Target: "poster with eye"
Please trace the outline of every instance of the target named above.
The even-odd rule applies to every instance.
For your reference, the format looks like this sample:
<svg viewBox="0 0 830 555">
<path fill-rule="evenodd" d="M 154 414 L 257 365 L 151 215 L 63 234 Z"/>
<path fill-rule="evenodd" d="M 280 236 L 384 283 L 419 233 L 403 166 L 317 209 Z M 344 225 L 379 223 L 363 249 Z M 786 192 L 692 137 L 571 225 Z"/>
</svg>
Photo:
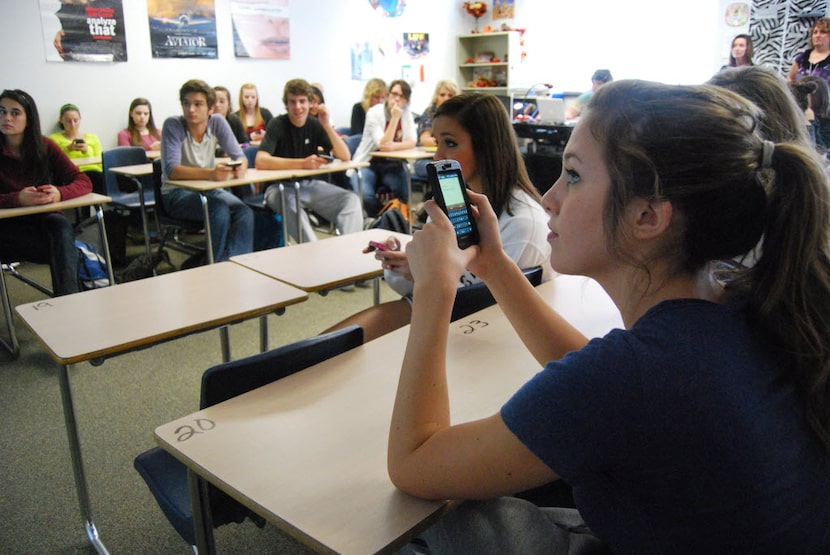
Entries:
<svg viewBox="0 0 830 555">
<path fill-rule="evenodd" d="M 230 4 L 233 27 L 235 56 L 241 58 L 290 59 L 289 10 L 289 0 L 231 0 Z"/>
<path fill-rule="evenodd" d="M 215 11 L 214 0 L 147 0 L 152 58 L 203 58 L 214 59 L 218 57 Z"/>
<path fill-rule="evenodd" d="M 86 0 L 82 2 L 78 0 L 40 0 L 41 18 L 47 61 L 66 62 L 127 62 L 126 37 L 122 0 Z"/>
</svg>

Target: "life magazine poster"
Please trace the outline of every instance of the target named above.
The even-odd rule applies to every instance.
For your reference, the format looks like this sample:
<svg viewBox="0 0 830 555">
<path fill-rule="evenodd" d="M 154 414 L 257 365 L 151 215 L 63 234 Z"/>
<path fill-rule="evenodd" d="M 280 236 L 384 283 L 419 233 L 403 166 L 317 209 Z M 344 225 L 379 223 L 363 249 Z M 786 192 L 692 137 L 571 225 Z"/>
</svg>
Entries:
<svg viewBox="0 0 830 555">
<path fill-rule="evenodd" d="M 230 4 L 234 38 L 234 49 L 236 57 L 281 59 L 290 60 L 289 20 L 289 0 L 231 0 Z"/>
<path fill-rule="evenodd" d="M 153 58 L 209 58 L 214 59 L 218 57 L 215 9 L 214 0 L 147 0 L 151 45 Z"/>
<path fill-rule="evenodd" d="M 40 0 L 41 19 L 43 31 L 46 60 L 58 62 L 127 62 L 126 36 L 122 0 Z"/>
</svg>

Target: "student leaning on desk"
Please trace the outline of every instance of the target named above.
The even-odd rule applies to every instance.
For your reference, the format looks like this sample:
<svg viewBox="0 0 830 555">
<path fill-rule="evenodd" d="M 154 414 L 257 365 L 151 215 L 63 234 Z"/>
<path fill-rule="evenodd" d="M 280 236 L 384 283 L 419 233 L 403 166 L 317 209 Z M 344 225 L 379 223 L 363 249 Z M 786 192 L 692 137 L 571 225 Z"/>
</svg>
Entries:
<svg viewBox="0 0 830 555">
<path fill-rule="evenodd" d="M 562 176 L 544 196 L 553 270 L 595 278 L 619 308 L 626 327 L 589 341 L 544 302 L 501 248 L 496 217 L 484 196 L 470 193 L 479 213 L 480 245 L 459 251 L 450 221 L 431 200 L 426 206 L 431 219 L 406 247 L 414 283 L 412 321 L 389 432 L 388 467 L 392 482 L 411 495 L 433 499 L 473 499 L 443 517 L 420 538 L 435 553 L 830 553 L 830 241 L 830 193 L 818 155 L 800 145 L 765 141 L 757 132 L 761 110 L 735 94 L 712 85 L 686 87 L 622 80 L 602 87 L 594 96 L 564 151 Z M 544 369 L 509 399 L 498 413 L 478 421 L 451 424 L 446 374 L 449 321 L 458 276 L 467 268 L 485 281 L 521 339 Z M 578 509 L 540 508 L 509 495 L 560 479 L 571 485 Z M 749 252 L 761 239 L 763 252 L 754 267 L 714 279 L 709 263 Z"/>
<path fill-rule="evenodd" d="M 92 191 L 92 185 L 88 177 L 76 167 L 53 141 L 41 135 L 41 128 L 37 107 L 31 96 L 20 90 L 4 90 L 0 96 L 0 136 L 2 143 L 0 154 L 0 209 L 27 206 L 50 204 L 82 196 Z M 71 224 L 61 212 L 54 212 L 0 220 L 0 261 L 27 260 L 50 265 L 53 292 L 57 296 L 81 291 L 78 276 L 78 254 L 74 244 L 74 231 Z"/>
<path fill-rule="evenodd" d="M 215 100 L 215 93 L 211 87 L 201 80 L 189 80 L 180 88 L 180 99 L 183 115 L 166 118 L 163 126 L 161 154 L 164 184 L 162 188 L 162 196 L 165 207 L 172 216 L 190 220 L 203 221 L 204 217 L 199 193 L 168 185 L 167 180 L 203 180 L 226 181 L 234 177 L 243 177 L 248 169 L 247 161 L 226 119 L 210 112 Z M 202 192 L 207 199 L 209 213 L 214 262 L 224 261 L 235 255 L 251 252 L 253 248 L 254 215 L 251 209 L 243 201 L 227 190 L 221 188 Z M 232 166 L 224 162 L 216 163 L 215 153 L 217 145 L 238 165 Z"/>
</svg>

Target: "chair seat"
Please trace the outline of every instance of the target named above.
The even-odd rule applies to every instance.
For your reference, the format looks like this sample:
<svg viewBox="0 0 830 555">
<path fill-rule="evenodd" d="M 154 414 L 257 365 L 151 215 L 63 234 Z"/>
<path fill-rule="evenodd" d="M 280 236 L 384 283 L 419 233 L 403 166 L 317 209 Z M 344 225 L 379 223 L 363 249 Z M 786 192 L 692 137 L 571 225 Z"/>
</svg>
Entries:
<svg viewBox="0 0 830 555">
<path fill-rule="evenodd" d="M 113 205 L 120 206 L 131 209 L 140 209 L 141 206 L 139 193 L 137 192 L 122 193 L 111 195 Z M 155 206 L 155 198 L 153 190 L 144 191 L 145 207 L 147 208 L 151 208 Z"/>
<path fill-rule="evenodd" d="M 191 545 L 195 544 L 195 534 L 187 475 L 187 468 L 170 454 L 159 447 L 155 447 L 138 455 L 134 461 L 134 466 L 148 485 L 158 504 L 170 522 L 181 537 Z"/>
</svg>

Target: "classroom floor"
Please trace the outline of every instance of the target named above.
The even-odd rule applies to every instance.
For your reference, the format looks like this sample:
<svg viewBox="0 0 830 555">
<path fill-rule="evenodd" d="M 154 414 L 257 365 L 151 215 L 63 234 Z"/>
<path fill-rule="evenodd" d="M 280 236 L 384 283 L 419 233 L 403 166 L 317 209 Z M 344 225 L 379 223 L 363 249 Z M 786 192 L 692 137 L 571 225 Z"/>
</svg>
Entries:
<svg viewBox="0 0 830 555">
<path fill-rule="evenodd" d="M 214 330 L 171 341 L 154 347 L 114 358 L 97 367 L 84 363 L 72 367 L 70 374 L 95 521 L 102 540 L 112 554 L 184 554 L 193 553 L 170 525 L 132 465 L 135 455 L 155 445 L 152 432 L 155 427 L 198 409 L 200 380 L 203 370 L 221 361 L 218 331 Z M 0 348 L 0 470 L 0 554 L 94 554 L 87 541 L 75 492 L 58 383 L 58 368 L 19 319 L 15 321 L 21 352 L 16 361 Z M 310 295 L 309 301 L 289 307 L 283 316 L 269 316 L 269 344 L 272 348 L 315 334 L 372 303 L 372 287 Z M 240 525 L 226 525 L 216 530 L 218 553 L 274 554 L 311 552 L 270 524 L 261 530 L 248 521 Z M 256 319 L 230 327 L 231 352 L 234 359 L 259 352 L 259 328 Z M 44 295 L 12 278 L 7 280 L 13 305 L 40 300 Z M 45 283 L 49 283 L 48 267 L 25 263 L 19 269 Z M 392 300 L 399 296 L 382 283 L 381 301 Z M 170 250 L 172 260 L 179 265 L 186 255 Z M 129 255 L 142 252 L 142 245 L 130 244 Z M 5 323 L 0 322 L 0 333 L 6 334 Z"/>
</svg>

